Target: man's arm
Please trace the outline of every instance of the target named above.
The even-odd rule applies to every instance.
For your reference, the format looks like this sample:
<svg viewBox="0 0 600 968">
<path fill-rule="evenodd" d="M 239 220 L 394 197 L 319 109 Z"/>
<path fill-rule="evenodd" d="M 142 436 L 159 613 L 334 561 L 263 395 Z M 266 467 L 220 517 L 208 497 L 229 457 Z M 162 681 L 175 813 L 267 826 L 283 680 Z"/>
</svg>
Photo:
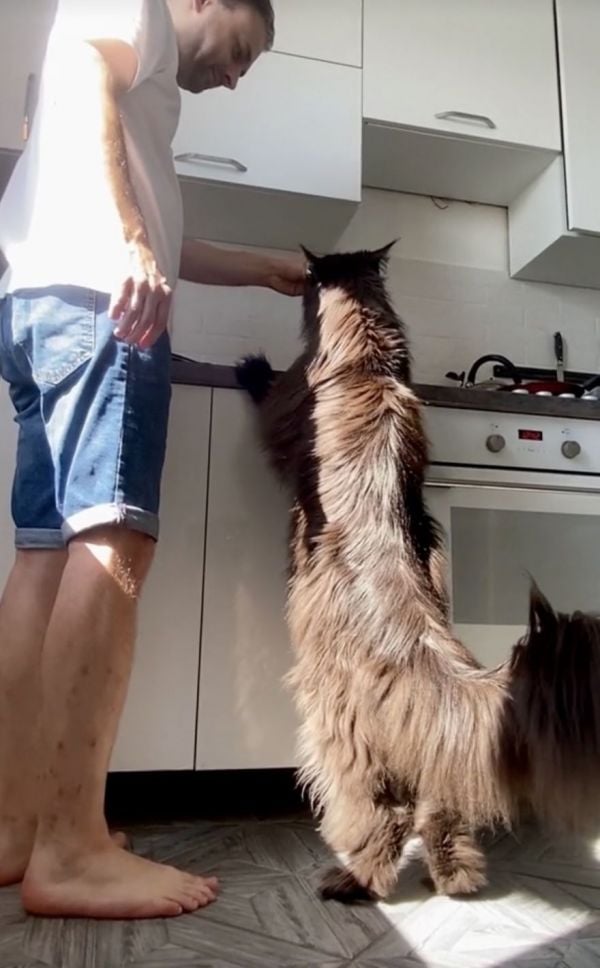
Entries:
<svg viewBox="0 0 600 968">
<path fill-rule="evenodd" d="M 146 227 L 130 178 L 123 132 L 118 105 L 118 97 L 132 86 L 138 69 L 138 58 L 133 48 L 122 41 L 101 39 L 73 43 L 68 52 L 73 61 L 77 85 L 86 92 L 86 109 L 93 113 L 99 138 L 98 149 L 103 159 L 106 178 L 118 211 L 131 260 L 130 274 L 119 285 L 111 300 L 110 315 L 117 323 L 115 330 L 117 336 L 143 346 L 151 345 L 165 328 L 168 320 L 171 292 L 151 250 Z"/>
<path fill-rule="evenodd" d="M 183 244 L 180 268 L 180 278 L 192 282 L 218 286 L 257 286 L 269 288 L 289 296 L 301 295 L 304 288 L 306 265 L 304 258 L 300 255 L 283 258 L 277 258 L 261 254 L 235 250 L 222 249 L 197 240 L 186 239 Z"/>
</svg>

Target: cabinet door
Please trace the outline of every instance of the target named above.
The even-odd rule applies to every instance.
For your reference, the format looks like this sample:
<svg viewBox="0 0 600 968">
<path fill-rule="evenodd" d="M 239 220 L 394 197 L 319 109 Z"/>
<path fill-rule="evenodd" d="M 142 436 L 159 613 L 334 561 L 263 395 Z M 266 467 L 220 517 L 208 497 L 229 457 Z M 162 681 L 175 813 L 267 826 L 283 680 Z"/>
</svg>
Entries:
<svg viewBox="0 0 600 968">
<path fill-rule="evenodd" d="M 553 0 L 392 0 L 365 0 L 364 51 L 365 118 L 382 122 L 561 151 Z M 472 118 L 460 117 L 464 112 Z"/>
<path fill-rule="evenodd" d="M 274 0 L 276 34 L 274 50 L 283 53 L 355 66 L 360 66 L 362 62 L 362 0 L 303 0 L 302 4 L 296 0 Z"/>
<path fill-rule="evenodd" d="M 167 455 L 162 488 L 161 531 L 154 562 L 142 597 L 136 654 L 131 684 L 111 765 L 111 770 L 191 770 L 194 765 L 195 736 L 202 596 L 209 430 L 211 389 L 177 385 L 173 391 Z"/>
<path fill-rule="evenodd" d="M 205 584 L 199 701 L 197 769 L 221 769 L 288 767 L 294 765 L 295 720 L 291 698 L 282 685 L 282 677 L 290 666 L 291 656 L 284 614 L 287 562 L 288 498 L 271 471 L 257 440 L 252 405 L 240 391 L 214 390 L 210 461 Z"/>
<path fill-rule="evenodd" d="M 233 93 L 224 89 L 204 92 L 201 96 L 183 93 L 181 120 L 172 146 L 177 160 L 182 155 L 212 156 L 212 161 L 202 157 L 186 161 L 176 160 L 179 175 L 213 181 L 353 201 L 360 199 L 361 150 L 361 71 L 355 68 L 274 53 L 263 55 Z"/>
<path fill-rule="evenodd" d="M 598 99 L 600 88 L 600 58 L 598 52 L 598 42 L 600 35 L 600 5 L 592 0 L 557 0 L 557 22 L 563 119 L 568 229 L 600 234 L 600 185 L 598 179 L 600 160 L 600 105 Z"/>
<path fill-rule="evenodd" d="M 0 99 L 0 148 L 21 150 L 24 143 L 23 128 L 26 109 L 33 110 L 48 37 L 56 7 L 56 0 L 0 0 L 0 85 L 2 92 Z"/>
</svg>

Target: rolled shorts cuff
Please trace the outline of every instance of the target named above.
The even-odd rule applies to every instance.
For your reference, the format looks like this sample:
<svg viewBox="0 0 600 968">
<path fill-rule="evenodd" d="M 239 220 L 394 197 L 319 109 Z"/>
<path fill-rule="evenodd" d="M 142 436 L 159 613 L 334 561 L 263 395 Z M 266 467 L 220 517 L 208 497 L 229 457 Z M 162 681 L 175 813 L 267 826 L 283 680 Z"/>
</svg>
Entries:
<svg viewBox="0 0 600 968">
<path fill-rule="evenodd" d="M 62 537 L 63 543 L 91 529 L 106 525 L 115 525 L 146 534 L 157 541 L 159 533 L 159 520 L 158 515 L 131 505 L 111 503 L 97 506 L 78 511 L 67 518 L 62 525 Z"/>
<path fill-rule="evenodd" d="M 21 528 L 15 529 L 15 547 L 20 550 L 56 550 L 64 548 L 65 544 L 65 539 L 61 530 L 57 529 Z"/>
</svg>

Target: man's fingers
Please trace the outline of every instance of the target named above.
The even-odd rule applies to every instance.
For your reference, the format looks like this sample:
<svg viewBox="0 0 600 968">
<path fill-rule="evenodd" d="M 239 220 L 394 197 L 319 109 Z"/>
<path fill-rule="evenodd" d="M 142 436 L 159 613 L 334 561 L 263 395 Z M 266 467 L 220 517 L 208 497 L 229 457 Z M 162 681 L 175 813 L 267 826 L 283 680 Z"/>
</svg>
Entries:
<svg viewBox="0 0 600 968">
<path fill-rule="evenodd" d="M 155 315 L 154 321 L 143 333 L 138 343 L 141 349 L 146 349 L 153 345 L 160 337 L 167 328 L 170 313 L 171 301 L 171 291 L 169 290 L 168 295 L 159 302 Z"/>
<path fill-rule="evenodd" d="M 143 282 L 136 284 L 128 309 L 123 315 L 115 330 L 117 337 L 131 343 L 133 333 L 139 323 L 140 319 L 144 312 L 147 300 L 151 297 L 148 283 L 145 279 Z"/>
<path fill-rule="evenodd" d="M 130 327 L 127 336 L 127 342 L 134 344 L 139 344 L 142 337 L 147 330 L 153 326 L 159 303 L 159 297 L 156 291 L 147 291 L 140 304 L 137 318 Z"/>
<path fill-rule="evenodd" d="M 120 296 L 113 300 L 109 312 L 112 319 L 117 322 L 114 331 L 116 337 L 128 343 L 148 346 L 155 342 L 166 327 L 171 301 L 172 291 L 164 280 L 151 283 L 147 278 L 137 282 L 130 278 L 123 286 Z"/>
<path fill-rule="evenodd" d="M 113 294 L 109 308 L 108 315 L 111 320 L 118 321 L 125 312 L 129 309 L 129 305 L 134 289 L 134 283 L 132 278 L 128 278 L 118 293 Z"/>
</svg>

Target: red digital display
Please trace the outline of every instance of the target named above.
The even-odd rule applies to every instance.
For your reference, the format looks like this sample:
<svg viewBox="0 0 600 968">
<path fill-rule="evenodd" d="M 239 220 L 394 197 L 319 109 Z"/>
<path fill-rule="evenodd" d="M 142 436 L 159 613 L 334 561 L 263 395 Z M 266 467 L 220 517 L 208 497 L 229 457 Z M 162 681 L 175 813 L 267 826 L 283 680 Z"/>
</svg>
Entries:
<svg viewBox="0 0 600 968">
<path fill-rule="evenodd" d="M 543 441 L 543 432 L 538 430 L 530 430 L 524 429 L 518 431 L 518 436 L 520 440 L 539 441 Z"/>
</svg>

